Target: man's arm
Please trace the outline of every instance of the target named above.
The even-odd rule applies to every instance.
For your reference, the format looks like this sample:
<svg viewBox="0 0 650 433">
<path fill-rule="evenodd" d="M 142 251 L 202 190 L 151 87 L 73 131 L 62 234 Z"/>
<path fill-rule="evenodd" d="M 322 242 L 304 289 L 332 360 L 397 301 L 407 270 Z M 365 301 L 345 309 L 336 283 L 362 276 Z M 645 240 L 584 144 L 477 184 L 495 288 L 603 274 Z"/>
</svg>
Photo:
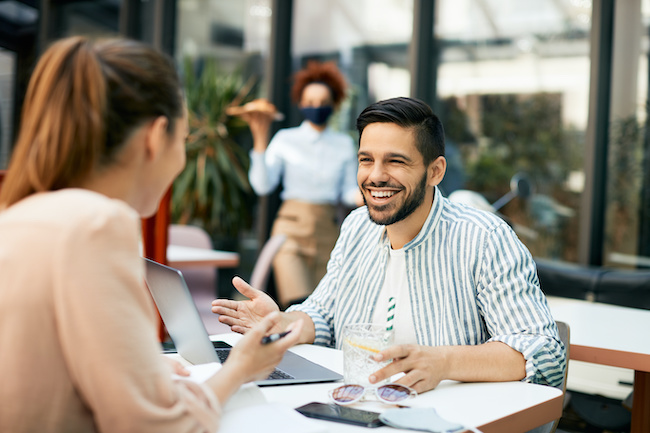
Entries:
<svg viewBox="0 0 650 433">
<path fill-rule="evenodd" d="M 522 354 L 526 360 L 524 381 L 555 386 L 561 382 L 566 364 L 565 349 L 559 338 L 556 326 L 537 278 L 535 262 L 526 247 L 521 243 L 512 229 L 504 223 L 491 232 L 482 255 L 483 259 L 481 275 L 477 280 L 477 302 L 490 337 L 488 341 L 504 343 Z"/>
<path fill-rule="evenodd" d="M 489 340 L 480 345 L 452 346 L 397 346 L 381 353 L 383 359 L 396 359 L 393 363 L 378 372 L 375 379 L 379 381 L 399 372 L 406 373 L 398 382 L 414 386 L 417 391 L 429 390 L 445 379 L 465 381 L 493 381 L 522 380 L 553 385 L 562 377 L 564 365 L 564 352 L 551 315 L 537 281 L 533 259 L 511 230 L 506 225 L 499 225 L 488 235 L 484 250 L 480 253 L 481 266 L 476 288 L 477 303 L 488 332 Z"/>
<path fill-rule="evenodd" d="M 489 342 L 478 346 L 441 346 L 435 347 L 415 345 L 398 345 L 385 350 L 374 356 L 375 360 L 379 362 L 388 359 L 393 359 L 392 363 L 370 376 L 370 382 L 375 383 L 386 379 L 398 373 L 406 373 L 397 382 L 411 387 L 420 393 L 434 388 L 443 380 L 448 379 L 469 382 L 494 381 L 509 381 L 520 380 L 525 377 L 525 360 L 522 354 L 502 342 Z"/>
</svg>

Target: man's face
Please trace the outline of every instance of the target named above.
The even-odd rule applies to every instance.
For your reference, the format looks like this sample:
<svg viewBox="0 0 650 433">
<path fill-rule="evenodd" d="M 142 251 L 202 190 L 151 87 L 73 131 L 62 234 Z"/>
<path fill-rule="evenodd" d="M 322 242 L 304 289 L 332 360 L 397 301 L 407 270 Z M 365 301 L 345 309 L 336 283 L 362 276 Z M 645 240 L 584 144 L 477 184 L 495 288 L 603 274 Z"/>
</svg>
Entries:
<svg viewBox="0 0 650 433">
<path fill-rule="evenodd" d="M 427 169 L 424 165 L 422 156 L 415 146 L 415 138 L 412 128 L 403 128 L 393 123 L 374 123 L 366 126 L 362 133 L 358 155 L 359 165 L 357 179 L 372 222 L 382 225 L 390 225 L 405 220 L 421 207 L 427 194 Z"/>
</svg>

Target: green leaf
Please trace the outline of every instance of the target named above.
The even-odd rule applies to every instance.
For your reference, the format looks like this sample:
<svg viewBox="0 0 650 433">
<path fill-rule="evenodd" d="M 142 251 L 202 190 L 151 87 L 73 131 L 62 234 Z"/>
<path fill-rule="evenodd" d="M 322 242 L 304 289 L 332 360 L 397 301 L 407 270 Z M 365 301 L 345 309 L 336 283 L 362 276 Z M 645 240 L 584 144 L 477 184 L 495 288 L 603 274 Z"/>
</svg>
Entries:
<svg viewBox="0 0 650 433">
<path fill-rule="evenodd" d="M 249 165 L 248 154 L 231 138 L 248 127 L 241 119 L 225 116 L 225 108 L 235 100 L 240 104 L 247 102 L 253 98 L 250 85 L 244 85 L 241 72 L 227 73 L 220 71 L 215 61 L 208 59 L 204 61 L 199 76 L 192 60 L 183 59 L 183 78 L 185 86 L 185 95 L 188 107 L 190 131 L 186 146 L 187 165 L 176 181 L 172 197 L 172 218 L 174 222 L 198 222 L 213 234 L 236 235 L 242 228 L 249 227 L 252 218 L 251 208 L 248 204 L 250 189 L 247 174 Z"/>
</svg>

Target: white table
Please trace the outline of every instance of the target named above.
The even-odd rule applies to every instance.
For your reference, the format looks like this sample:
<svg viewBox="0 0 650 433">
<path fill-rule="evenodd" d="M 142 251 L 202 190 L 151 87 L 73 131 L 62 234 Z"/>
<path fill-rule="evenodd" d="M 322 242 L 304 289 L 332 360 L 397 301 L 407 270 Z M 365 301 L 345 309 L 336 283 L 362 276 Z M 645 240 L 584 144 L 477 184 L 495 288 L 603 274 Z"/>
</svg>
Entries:
<svg viewBox="0 0 650 433">
<path fill-rule="evenodd" d="M 422 394 L 406 403 L 411 407 L 434 407 L 441 416 L 468 426 L 477 426 L 483 433 L 520 433 L 559 418 L 562 412 L 562 392 L 556 388 L 520 382 L 482 383 L 462 383 L 451 381 L 444 381 L 436 389 Z M 279 403 L 290 408 L 295 408 L 313 401 L 328 402 L 327 391 L 339 385 L 335 383 L 313 384 L 264 387 L 260 388 L 268 402 Z M 290 349 L 296 353 L 335 371 L 343 373 L 343 359 L 342 352 L 334 349 L 311 345 L 300 345 Z M 371 432 L 366 428 L 319 420 L 332 432 Z M 221 340 L 234 345 L 242 336 L 232 333 L 210 337 L 214 340 Z M 379 411 L 386 406 L 365 402 L 357 406 L 364 409 Z M 388 432 L 396 430 L 388 427 L 382 427 L 377 430 Z"/>
<path fill-rule="evenodd" d="M 650 432 L 650 311 L 558 297 L 548 297 L 549 305 L 554 318 L 570 325 L 570 359 L 575 360 L 635 370 L 634 383 L 634 396 L 631 433 Z"/>
<path fill-rule="evenodd" d="M 190 247 L 175 245 L 168 245 L 167 250 L 167 259 L 169 266 L 177 268 L 179 267 L 198 266 L 208 266 L 216 268 L 228 268 L 238 266 L 240 261 L 239 254 L 235 252 L 231 252 Z"/>
</svg>

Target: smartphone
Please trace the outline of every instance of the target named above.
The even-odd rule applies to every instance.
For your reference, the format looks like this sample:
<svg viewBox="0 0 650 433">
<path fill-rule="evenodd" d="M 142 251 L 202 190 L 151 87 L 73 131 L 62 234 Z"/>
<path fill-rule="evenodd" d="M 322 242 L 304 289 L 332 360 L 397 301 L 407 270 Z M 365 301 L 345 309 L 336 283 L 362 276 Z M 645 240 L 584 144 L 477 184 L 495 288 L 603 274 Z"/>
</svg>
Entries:
<svg viewBox="0 0 650 433">
<path fill-rule="evenodd" d="M 298 412 L 308 417 L 325 420 L 350 424 L 373 428 L 385 425 L 379 420 L 379 413 L 371 412 L 348 407 L 331 404 L 313 402 L 297 408 L 296 409 Z"/>
</svg>

